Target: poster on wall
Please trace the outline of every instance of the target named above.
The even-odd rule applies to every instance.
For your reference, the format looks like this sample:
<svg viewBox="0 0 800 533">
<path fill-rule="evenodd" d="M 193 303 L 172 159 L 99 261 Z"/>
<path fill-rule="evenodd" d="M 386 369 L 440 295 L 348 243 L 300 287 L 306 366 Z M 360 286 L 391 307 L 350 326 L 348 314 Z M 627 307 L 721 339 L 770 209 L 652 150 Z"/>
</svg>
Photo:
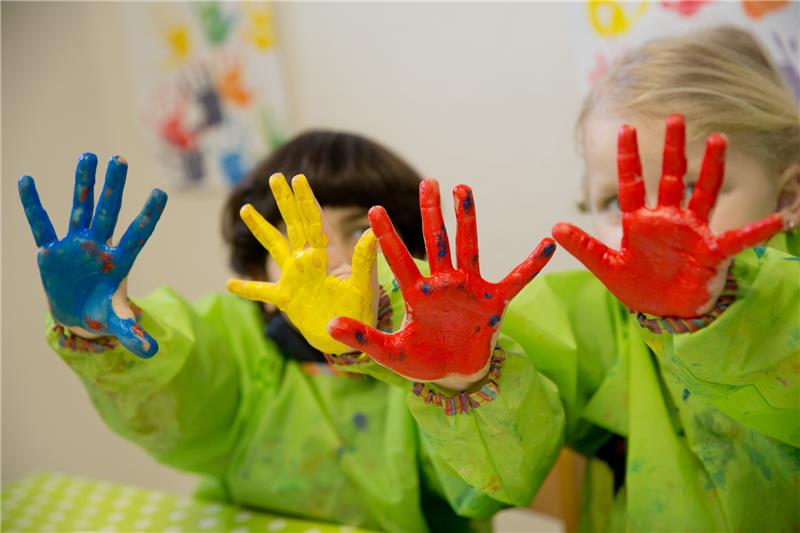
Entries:
<svg viewBox="0 0 800 533">
<path fill-rule="evenodd" d="M 232 186 L 239 182 L 251 167 L 283 141 L 286 130 L 286 103 L 276 42 L 272 6 L 266 3 L 189 2 L 185 3 L 126 3 L 121 9 L 140 115 L 152 145 L 153 152 L 164 177 L 171 185 L 179 187 L 209 187 Z"/>
<path fill-rule="evenodd" d="M 653 0 L 647 1 L 589 0 L 572 5 L 575 28 L 579 91 L 584 95 L 614 60 L 626 51 L 654 38 L 677 35 L 700 28 L 721 25 L 738 26 L 754 34 L 771 55 L 797 100 L 800 104 L 800 50 L 798 46 L 798 29 L 800 25 L 800 2 L 785 0 L 766 1 L 760 0 Z"/>
</svg>

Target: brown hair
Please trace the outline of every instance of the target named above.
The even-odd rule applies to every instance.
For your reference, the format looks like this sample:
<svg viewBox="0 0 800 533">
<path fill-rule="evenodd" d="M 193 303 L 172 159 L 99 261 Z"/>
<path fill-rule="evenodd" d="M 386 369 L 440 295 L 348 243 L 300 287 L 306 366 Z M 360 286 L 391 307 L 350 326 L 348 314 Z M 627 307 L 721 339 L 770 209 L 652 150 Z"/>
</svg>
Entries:
<svg viewBox="0 0 800 533">
<path fill-rule="evenodd" d="M 301 173 L 305 174 L 317 199 L 321 206 L 356 206 L 368 209 L 375 205 L 381 205 L 386 209 L 402 239 L 414 257 L 425 257 L 418 197 L 418 190 L 421 177 L 409 164 L 386 148 L 364 137 L 354 134 L 330 131 L 308 131 L 293 138 L 268 156 L 249 173 L 229 196 L 223 214 L 223 237 L 230 246 L 230 265 L 236 273 L 258 279 L 266 278 L 265 267 L 267 253 L 240 219 L 239 210 L 245 204 L 250 203 L 271 223 L 277 226 L 282 220 L 273 196 L 268 185 L 268 177 L 279 171 L 288 177 Z"/>
<path fill-rule="evenodd" d="M 686 117 L 687 142 L 702 140 L 715 131 L 728 135 L 732 147 L 745 151 L 762 162 L 770 173 L 777 176 L 800 157 L 800 122 L 793 96 L 768 54 L 749 32 L 732 26 L 719 27 L 695 31 L 682 36 L 653 40 L 626 53 L 616 61 L 596 84 L 585 100 L 577 124 L 577 134 L 581 135 L 582 127 L 588 116 L 598 110 L 624 115 L 634 115 L 661 120 L 673 113 L 681 113 Z"/>
</svg>

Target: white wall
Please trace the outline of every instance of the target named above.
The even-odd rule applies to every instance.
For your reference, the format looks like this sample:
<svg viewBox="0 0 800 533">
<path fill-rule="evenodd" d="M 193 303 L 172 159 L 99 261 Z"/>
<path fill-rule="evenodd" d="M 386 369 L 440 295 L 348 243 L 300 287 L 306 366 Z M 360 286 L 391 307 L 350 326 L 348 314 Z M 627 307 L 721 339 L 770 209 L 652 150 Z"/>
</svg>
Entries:
<svg viewBox="0 0 800 533">
<path fill-rule="evenodd" d="M 277 4 L 278 43 L 283 56 L 293 131 L 319 126 L 352 130 L 374 137 L 397 150 L 426 175 L 438 178 L 445 189 L 464 181 L 474 188 L 478 207 L 483 270 L 489 279 L 497 279 L 524 257 L 559 218 L 587 222 L 574 212 L 580 169 L 572 137 L 578 103 L 567 14 L 575 11 L 554 3 L 540 4 Z M 122 37 L 116 33 L 121 6 L 103 3 L 2 3 L 2 416 L 2 462 L 4 483 L 41 468 L 172 490 L 190 490 L 194 479 L 155 464 L 147 455 L 110 432 L 98 418 L 76 376 L 46 347 L 42 325 L 46 307 L 34 260 L 35 247 L 18 201 L 15 179 L 25 173 L 35 176 L 44 203 L 58 231 L 63 232 L 69 212 L 74 166 L 80 152 L 95 151 L 103 161 L 116 152 L 128 157 L 130 169 L 120 224 L 124 227 L 140 208 L 150 188 L 164 185 L 158 178 L 137 110 Z M 169 284 L 188 297 L 221 290 L 228 275 L 218 221 L 222 200 L 220 194 L 172 192 L 166 213 L 133 270 L 130 281 L 130 294 L 141 295 L 161 284 Z M 549 269 L 575 266 L 560 250 Z"/>
</svg>

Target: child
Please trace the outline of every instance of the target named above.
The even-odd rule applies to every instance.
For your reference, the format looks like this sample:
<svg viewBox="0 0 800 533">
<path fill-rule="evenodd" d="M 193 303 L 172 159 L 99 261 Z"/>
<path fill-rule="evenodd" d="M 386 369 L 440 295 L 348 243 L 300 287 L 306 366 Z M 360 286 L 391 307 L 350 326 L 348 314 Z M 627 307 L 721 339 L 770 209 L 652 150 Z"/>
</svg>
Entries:
<svg viewBox="0 0 800 533">
<path fill-rule="evenodd" d="M 399 157 L 365 139 L 352 135 L 319 132 L 303 135 L 283 146 L 258 167 L 229 201 L 224 220 L 234 268 L 252 281 L 233 281 L 230 288 L 248 296 L 270 296 L 287 314 L 228 295 L 210 295 L 192 306 L 166 287 L 129 305 L 123 281 L 161 214 L 167 197 L 157 190 L 115 248 L 109 244 L 119 209 L 127 164 L 120 158 L 112 159 L 94 218 L 92 212 L 95 157 L 86 155 L 79 161 L 69 234 L 59 242 L 28 176 L 20 180 L 20 195 L 36 239 L 41 275 L 55 321 L 47 336 L 52 347 L 80 377 L 100 414 L 113 430 L 143 447 L 160 462 L 204 475 L 203 496 L 279 513 L 391 531 L 466 530 L 508 505 L 528 505 L 558 451 L 563 413 L 553 384 L 533 372 L 528 357 L 511 341 L 494 350 L 506 302 L 537 273 L 555 250 L 549 238 L 501 284 L 486 283 L 479 277 L 471 192 L 459 188 L 459 268 L 448 275 L 454 282 L 470 277 L 468 300 L 463 302 L 483 329 L 451 336 L 475 368 L 448 382 L 449 371 L 426 380 L 457 387 L 470 384 L 469 392 L 442 393 L 400 377 L 416 371 L 392 373 L 330 338 L 324 328 L 333 316 L 357 318 L 388 331 L 398 329 L 402 317 L 398 285 L 393 285 L 384 264 L 379 264 L 384 292 L 395 296 L 391 306 L 384 295 L 377 315 L 374 289 L 375 237 L 363 228 L 366 207 L 379 203 L 386 206 L 413 252 L 422 253 L 416 201 L 419 178 Z M 435 272 L 450 258 L 440 212 L 429 208 L 440 199 L 434 182 L 424 182 L 423 222 L 440 237 L 425 241 Z M 280 174 L 269 179 L 275 200 L 265 191 L 266 172 L 308 172 L 323 207 L 319 208 L 304 176 L 295 176 L 291 189 Z M 416 307 L 421 316 L 456 317 L 436 294 Z M 382 381 L 348 372 L 331 372 L 320 352 L 347 369 L 378 376 Z M 437 348 L 438 336 L 424 327 L 415 328 L 430 349 Z M 234 215 L 245 201 L 242 216 L 259 241 L 252 238 Z M 450 303 L 457 304 L 465 293 L 453 282 Z M 277 207 L 286 223 L 287 240 L 279 231 Z M 519 407 L 532 403 L 539 407 L 534 416 Z M 450 417 L 456 411 L 477 413 L 471 417 Z M 457 359 L 449 370 L 464 369 Z"/>
<path fill-rule="evenodd" d="M 800 126 L 792 97 L 760 46 L 743 30 L 722 27 L 677 38 L 654 41 L 620 58 L 586 100 L 578 125 L 586 168 L 586 201 L 603 244 L 566 223 L 553 228 L 557 241 L 586 264 L 607 288 L 587 272 L 554 273 L 529 286 L 510 307 L 503 329 L 529 352 L 536 367 L 557 384 L 566 413 L 565 442 L 590 457 L 584 488 L 582 529 L 593 531 L 784 531 L 800 525 L 800 411 L 798 385 L 800 358 L 800 300 L 797 223 L 800 218 Z M 662 172 L 658 170 L 662 120 L 677 109 L 686 117 L 686 133 L 680 116 L 668 117 Z M 530 335 L 531 326 L 542 323 L 551 325 L 546 340 Z M 786 227 L 765 245 L 735 253 L 776 233 Z M 613 145 L 619 125 L 628 123 L 619 133 L 619 153 Z M 704 157 L 702 141 L 709 138 Z"/>
<path fill-rule="evenodd" d="M 554 226 L 554 237 L 600 278 L 584 272 L 551 274 L 528 286 L 510 306 L 502 329 L 528 353 L 532 367 L 518 362 L 513 370 L 519 382 L 539 372 L 557 384 L 566 419 L 558 430 L 568 445 L 591 458 L 586 476 L 582 529 L 590 531 L 778 531 L 796 529 L 800 523 L 800 374 L 800 282 L 797 225 L 800 214 L 800 123 L 790 93 L 758 44 L 745 31 L 721 28 L 676 39 L 658 40 L 628 54 L 614 65 L 588 98 L 579 122 L 587 173 L 588 199 L 604 244 L 567 223 Z M 388 367 L 401 366 L 392 359 L 392 338 L 345 318 L 332 323 L 333 337 L 365 351 Z M 391 233 L 371 211 L 372 224 L 396 276 L 415 275 L 413 266 L 388 244 Z M 654 138 L 663 118 L 678 109 L 688 117 L 688 158 L 683 151 L 687 136 L 682 115 L 668 116 L 662 170 L 658 173 L 660 139 Z M 534 417 L 551 409 L 548 403 L 530 397 L 516 407 Z M 458 448 L 459 434 L 440 428 L 436 432 L 446 458 L 448 449 Z M 641 133 L 641 158 L 635 129 L 627 125 L 619 131 L 617 151 L 611 143 L 620 124 L 635 124 Z M 536 453 L 553 456 L 543 444 Z M 774 236 L 766 245 L 744 250 Z"/>
</svg>

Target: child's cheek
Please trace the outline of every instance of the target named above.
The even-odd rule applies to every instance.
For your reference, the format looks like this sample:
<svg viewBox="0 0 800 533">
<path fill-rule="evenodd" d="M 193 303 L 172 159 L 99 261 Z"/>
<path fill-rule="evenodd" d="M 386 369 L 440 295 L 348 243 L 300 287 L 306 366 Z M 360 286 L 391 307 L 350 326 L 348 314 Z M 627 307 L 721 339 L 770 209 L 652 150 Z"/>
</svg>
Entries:
<svg viewBox="0 0 800 533">
<path fill-rule="evenodd" d="M 610 247 L 614 249 L 619 249 L 622 238 L 622 234 L 621 215 L 617 212 L 612 213 L 606 212 L 604 213 L 595 213 L 594 217 L 594 228 L 597 238 Z"/>
</svg>

